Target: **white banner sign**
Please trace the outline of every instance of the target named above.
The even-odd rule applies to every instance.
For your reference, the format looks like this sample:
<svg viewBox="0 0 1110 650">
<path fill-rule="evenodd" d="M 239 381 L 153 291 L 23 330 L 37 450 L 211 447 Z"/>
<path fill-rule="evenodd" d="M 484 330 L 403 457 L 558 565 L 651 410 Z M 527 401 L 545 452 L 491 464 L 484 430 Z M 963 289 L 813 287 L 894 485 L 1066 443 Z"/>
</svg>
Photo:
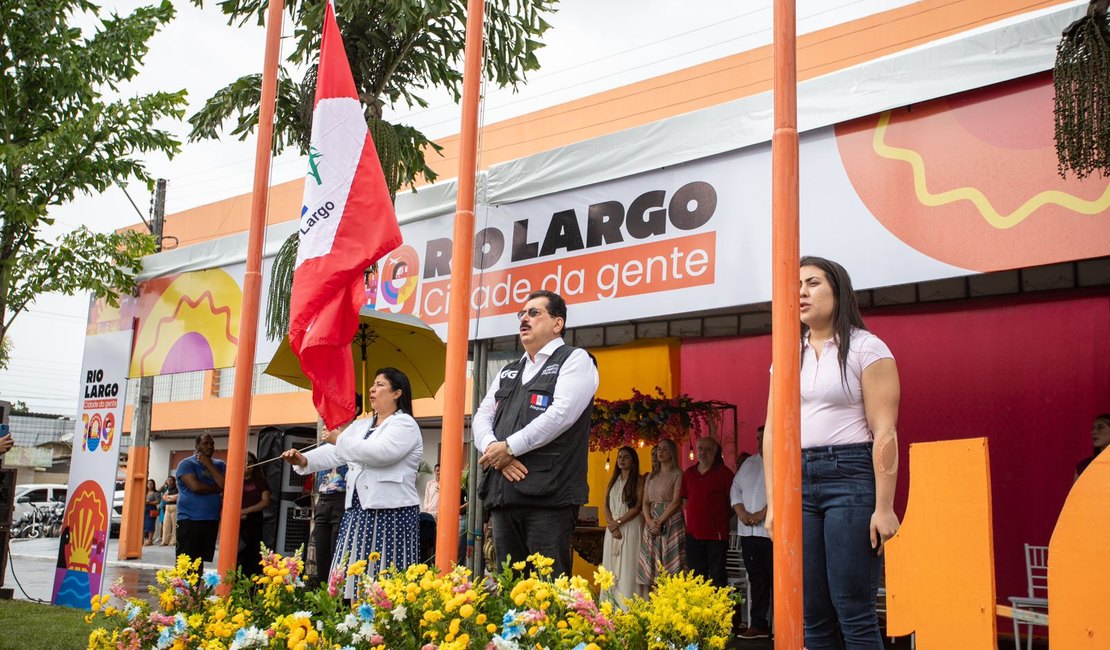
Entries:
<svg viewBox="0 0 1110 650">
<path fill-rule="evenodd" d="M 52 598 L 54 604 L 90 609 L 92 595 L 100 595 L 109 535 L 123 421 L 132 331 L 128 329 L 86 337 L 78 406 L 79 418 L 75 430 L 67 499 Z"/>
</svg>

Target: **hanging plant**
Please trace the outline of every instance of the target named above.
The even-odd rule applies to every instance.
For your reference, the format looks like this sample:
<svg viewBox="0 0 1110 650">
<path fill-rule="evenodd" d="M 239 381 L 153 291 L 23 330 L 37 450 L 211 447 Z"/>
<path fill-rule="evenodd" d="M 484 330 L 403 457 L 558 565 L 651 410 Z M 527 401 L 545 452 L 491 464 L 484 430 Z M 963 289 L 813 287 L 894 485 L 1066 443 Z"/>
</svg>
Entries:
<svg viewBox="0 0 1110 650">
<path fill-rule="evenodd" d="M 1108 16 L 1109 0 L 1091 0 L 1086 16 L 1068 25 L 1058 46 L 1054 70 L 1055 102 L 1055 137 L 1060 174 L 1063 178 L 1069 170 L 1081 179 L 1093 173 L 1110 176 L 1110 20 Z"/>
</svg>

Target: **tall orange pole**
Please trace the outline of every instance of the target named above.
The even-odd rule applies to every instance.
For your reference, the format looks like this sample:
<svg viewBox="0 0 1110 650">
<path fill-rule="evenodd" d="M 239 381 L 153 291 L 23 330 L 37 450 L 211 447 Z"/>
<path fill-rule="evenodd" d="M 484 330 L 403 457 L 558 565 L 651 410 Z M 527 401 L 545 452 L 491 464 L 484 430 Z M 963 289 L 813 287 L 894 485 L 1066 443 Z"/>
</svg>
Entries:
<svg viewBox="0 0 1110 650">
<path fill-rule="evenodd" d="M 454 524 L 459 520 L 463 448 L 462 444 L 466 385 L 466 369 L 469 341 L 469 297 L 471 288 L 474 223 L 475 180 L 477 169 L 477 152 L 479 97 L 482 67 L 484 9 L 482 0 L 468 0 L 465 57 L 464 82 L 460 136 L 460 156 L 451 266 L 444 401 L 441 449 L 441 477 L 436 549 L 437 567 L 444 571 L 450 571 L 458 555 L 458 527 Z"/>
<path fill-rule="evenodd" d="M 799 137 L 797 128 L 796 21 L 795 0 L 774 0 L 774 131 L 772 140 L 773 172 L 772 232 L 773 244 L 772 344 L 773 348 L 772 416 L 773 452 L 774 623 L 776 647 L 801 650 L 804 646 L 800 431 L 799 267 Z"/>
<path fill-rule="evenodd" d="M 217 566 L 220 577 L 235 569 L 237 561 L 242 492 L 244 480 L 260 295 L 262 254 L 266 223 L 280 38 L 281 34 L 283 0 L 269 0 L 266 40 L 260 107 L 246 267 L 239 327 L 240 335 L 236 358 L 234 387 L 220 530 L 220 545 Z M 227 585 L 220 584 L 220 593 L 226 596 L 229 592 Z"/>
</svg>

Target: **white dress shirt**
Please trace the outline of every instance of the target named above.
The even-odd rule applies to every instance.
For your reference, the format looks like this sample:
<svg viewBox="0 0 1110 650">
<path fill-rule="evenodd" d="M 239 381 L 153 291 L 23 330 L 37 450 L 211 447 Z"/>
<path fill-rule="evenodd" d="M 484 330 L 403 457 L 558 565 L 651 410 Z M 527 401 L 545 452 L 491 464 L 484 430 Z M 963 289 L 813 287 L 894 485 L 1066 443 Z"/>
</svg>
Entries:
<svg viewBox="0 0 1110 650">
<path fill-rule="evenodd" d="M 551 405 L 540 415 L 523 428 L 509 436 L 507 441 L 514 455 L 518 456 L 546 445 L 568 429 L 578 418 L 593 399 L 599 384 L 597 369 L 589 355 L 582 349 L 576 349 L 561 366 L 555 387 Z M 489 445 L 497 440 L 492 429 L 496 408 L 495 395 L 500 385 L 500 374 L 497 375 L 473 417 L 472 427 L 478 451 L 484 452 Z M 527 384 L 541 369 L 555 350 L 565 344 L 561 337 L 551 341 L 538 352 L 533 360 L 526 354 L 522 357 L 525 361 L 521 377 L 522 384 Z"/>
<path fill-rule="evenodd" d="M 302 475 L 347 464 L 348 468 L 345 507 L 350 508 L 353 502 L 353 494 L 356 490 L 363 508 L 396 508 L 419 505 L 420 501 L 416 487 L 416 479 L 419 463 L 423 456 L 423 444 L 421 432 L 415 420 L 408 414 L 398 412 L 384 420 L 374 429 L 371 419 L 360 419 L 351 423 L 339 437 L 337 444 L 323 444 L 304 453 L 307 463 L 305 467 L 293 466 L 294 471 Z M 374 432 L 366 437 L 371 428 Z"/>
<path fill-rule="evenodd" d="M 767 504 L 763 459 L 761 454 L 756 454 L 745 460 L 740 469 L 735 475 L 730 492 L 731 505 L 741 505 L 750 513 L 755 513 L 763 509 Z M 741 536 L 770 537 L 763 523 L 755 526 L 748 526 L 738 519 L 737 526 L 737 532 Z"/>
</svg>

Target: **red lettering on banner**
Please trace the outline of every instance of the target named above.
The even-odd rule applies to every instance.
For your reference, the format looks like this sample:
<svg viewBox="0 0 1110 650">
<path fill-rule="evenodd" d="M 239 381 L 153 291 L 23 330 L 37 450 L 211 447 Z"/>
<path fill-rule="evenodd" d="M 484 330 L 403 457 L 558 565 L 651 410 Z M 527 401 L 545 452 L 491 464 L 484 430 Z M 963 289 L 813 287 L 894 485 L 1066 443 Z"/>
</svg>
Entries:
<svg viewBox="0 0 1110 650">
<path fill-rule="evenodd" d="M 86 410 L 109 409 L 113 409 L 117 407 L 118 399 L 103 399 L 101 400 L 85 400 L 83 404 L 83 409 Z"/>
</svg>

